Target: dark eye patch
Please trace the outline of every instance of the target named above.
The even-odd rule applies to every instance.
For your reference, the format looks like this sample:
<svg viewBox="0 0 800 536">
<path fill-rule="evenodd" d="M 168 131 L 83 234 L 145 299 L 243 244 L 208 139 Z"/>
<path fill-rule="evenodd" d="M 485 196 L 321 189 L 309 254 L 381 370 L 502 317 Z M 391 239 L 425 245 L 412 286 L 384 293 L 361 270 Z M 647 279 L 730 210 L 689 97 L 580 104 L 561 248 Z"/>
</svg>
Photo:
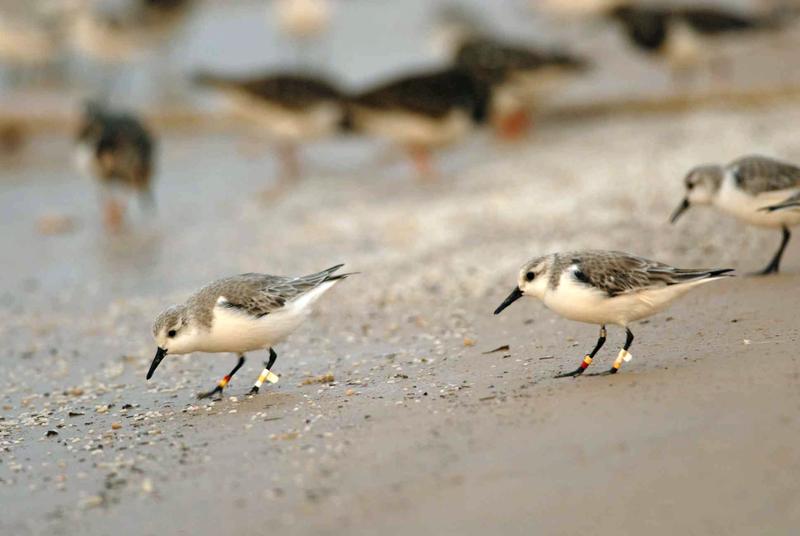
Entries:
<svg viewBox="0 0 800 536">
<path fill-rule="evenodd" d="M 168 331 L 167 336 L 170 338 L 174 337 L 176 334 L 176 330 L 173 329 Z"/>
<path fill-rule="evenodd" d="M 533 281 L 535 277 L 535 274 L 532 272 L 527 272 L 525 277 L 528 282 Z"/>
<path fill-rule="evenodd" d="M 591 284 L 591 282 L 588 276 L 578 268 L 574 271 L 574 275 L 577 280 L 587 284 Z"/>
</svg>

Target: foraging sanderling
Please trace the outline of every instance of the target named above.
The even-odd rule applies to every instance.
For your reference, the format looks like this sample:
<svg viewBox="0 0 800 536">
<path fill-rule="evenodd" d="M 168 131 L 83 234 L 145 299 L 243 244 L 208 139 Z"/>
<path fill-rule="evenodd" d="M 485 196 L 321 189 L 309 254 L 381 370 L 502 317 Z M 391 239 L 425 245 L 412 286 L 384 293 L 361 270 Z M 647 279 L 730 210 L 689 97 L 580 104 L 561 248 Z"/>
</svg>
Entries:
<svg viewBox="0 0 800 536">
<path fill-rule="evenodd" d="M 493 313 L 498 314 L 515 301 L 524 296 L 539 298 L 546 306 L 567 319 L 601 325 L 600 332 L 595 348 L 586 355 L 578 369 L 556 377 L 574 377 L 583 373 L 606 341 L 606 324 L 612 324 L 625 328 L 627 336 L 625 343 L 607 374 L 617 373 L 623 361 L 629 361 L 631 357 L 629 350 L 634 338 L 628 324 L 660 312 L 693 287 L 724 277 L 732 269 L 681 269 L 625 253 L 610 251 L 589 250 L 550 254 L 530 260 L 520 268 L 517 286 Z"/>
<path fill-rule="evenodd" d="M 221 393 L 232 377 L 244 363 L 246 352 L 268 349 L 270 354 L 262 372 L 249 393 L 256 394 L 264 381 L 277 382 L 279 378 L 270 370 L 278 357 L 272 347 L 290 335 L 310 313 L 316 300 L 339 281 L 352 274 L 334 274 L 344 265 L 340 264 L 317 273 L 299 277 L 288 277 L 254 273 L 243 274 L 217 280 L 200 289 L 183 304 L 170 307 L 157 316 L 153 326 L 153 335 L 158 348 L 147 374 L 149 380 L 165 356 L 195 352 L 219 353 L 228 351 L 239 355 L 238 362 L 231 372 L 222 379 L 214 389 L 197 397 L 204 398 Z"/>
<path fill-rule="evenodd" d="M 745 222 L 756 226 L 782 229 L 782 240 L 779 248 L 770 262 L 759 274 L 765 275 L 778 272 L 782 256 L 791 236 L 789 228 L 800 223 L 800 212 L 787 210 L 777 211 L 763 210 L 764 208 L 781 203 L 794 194 L 800 192 L 800 168 L 788 163 L 762 156 L 745 156 L 726 165 L 705 165 L 692 168 L 685 178 L 686 196 L 673 213 L 670 220 L 674 223 L 691 205 L 713 205 Z"/>
</svg>

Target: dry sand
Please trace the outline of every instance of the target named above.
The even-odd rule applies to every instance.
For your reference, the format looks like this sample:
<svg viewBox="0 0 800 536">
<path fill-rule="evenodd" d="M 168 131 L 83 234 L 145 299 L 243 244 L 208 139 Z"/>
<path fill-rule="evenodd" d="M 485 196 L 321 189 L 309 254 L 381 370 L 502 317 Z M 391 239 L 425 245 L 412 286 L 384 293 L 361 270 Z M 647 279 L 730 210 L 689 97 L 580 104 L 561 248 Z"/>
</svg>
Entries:
<svg viewBox="0 0 800 536">
<path fill-rule="evenodd" d="M 134 213 L 130 231 L 110 238 L 101 231 L 90 186 L 65 165 L 70 149 L 63 141 L 38 139 L 24 160 L 8 167 L 0 187 L 0 333 L 4 351 L 0 366 L 0 534 L 459 534 L 794 534 L 800 524 L 800 406 L 797 304 L 800 246 L 793 242 L 784 261 L 786 274 L 766 279 L 743 277 L 703 287 L 658 317 L 635 327 L 634 359 L 617 376 L 554 380 L 553 374 L 574 367 L 595 341 L 597 328 L 563 321 L 534 301 L 516 303 L 498 318 L 490 314 L 513 286 L 517 267 L 527 258 L 553 250 L 590 247 L 622 249 L 680 265 L 732 266 L 744 272 L 763 267 L 779 243 L 778 233 L 748 229 L 709 210 L 694 209 L 674 228 L 665 221 L 679 197 L 685 169 L 702 161 L 724 161 L 754 150 L 800 162 L 800 110 L 788 105 L 744 111 L 717 110 L 666 116 L 600 118 L 589 121 L 543 121 L 533 138 L 507 148 L 480 137 L 443 157 L 439 181 L 423 185 L 411 181 L 405 163 L 378 168 L 371 147 L 356 141 L 315 147 L 306 152 L 309 177 L 278 201 L 263 198 L 275 165 L 268 154 L 244 157 L 237 137 L 165 134 L 155 216 Z M 253 398 L 244 397 L 264 358 L 253 354 L 219 403 L 197 403 L 194 393 L 210 388 L 236 361 L 230 356 L 168 357 L 149 384 L 143 378 L 154 350 L 149 326 L 156 312 L 212 278 L 245 271 L 305 273 L 340 262 L 359 272 L 326 296 L 312 320 L 278 349 L 280 382 Z M 593 368 L 608 367 L 624 336 L 615 328 Z M 41 235 L 41 220 L 72 223 L 56 234 Z M 329 373 L 335 382 L 303 384 L 305 379 Z M 507 343 L 508 352 L 482 353 Z"/>
</svg>

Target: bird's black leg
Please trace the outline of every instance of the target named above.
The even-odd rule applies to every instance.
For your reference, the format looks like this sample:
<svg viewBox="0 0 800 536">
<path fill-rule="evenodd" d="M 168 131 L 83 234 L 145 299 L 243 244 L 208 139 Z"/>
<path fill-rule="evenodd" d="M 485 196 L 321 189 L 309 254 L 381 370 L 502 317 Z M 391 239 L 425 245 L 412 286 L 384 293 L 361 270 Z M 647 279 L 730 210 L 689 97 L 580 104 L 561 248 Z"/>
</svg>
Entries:
<svg viewBox="0 0 800 536">
<path fill-rule="evenodd" d="M 222 378 L 218 383 L 216 387 L 210 391 L 198 394 L 197 397 L 198 399 L 202 399 L 210 397 L 217 394 L 221 395 L 224 388 L 235 374 L 243 365 L 245 361 L 244 355 L 239 355 L 238 361 L 236 365 L 230 373 Z"/>
<path fill-rule="evenodd" d="M 269 348 L 269 360 L 264 362 L 264 368 L 248 394 L 253 395 L 258 393 L 262 384 L 266 381 L 270 381 L 270 383 L 275 383 L 278 379 L 276 375 L 270 371 L 277 358 L 277 355 L 273 348 Z"/>
<path fill-rule="evenodd" d="M 764 270 L 756 274 L 758 275 L 766 275 L 778 273 L 781 260 L 785 249 L 791 237 L 791 233 L 785 225 L 782 229 L 783 235 L 781 245 L 773 258 Z"/>
<path fill-rule="evenodd" d="M 600 334 L 595 347 L 590 354 L 587 354 L 578 368 L 571 372 L 557 375 L 556 378 L 576 377 L 580 375 L 588 368 L 597 352 L 601 349 L 605 342 L 607 334 L 605 326 L 603 325 L 600 330 Z"/>
<path fill-rule="evenodd" d="M 624 361 L 629 361 L 631 357 L 628 351 L 634 339 L 634 336 L 630 329 L 626 327 L 626 340 L 622 350 L 621 349 L 617 357 L 614 361 L 611 368 L 604 374 L 613 374 L 617 373 L 621 366 Z"/>
</svg>

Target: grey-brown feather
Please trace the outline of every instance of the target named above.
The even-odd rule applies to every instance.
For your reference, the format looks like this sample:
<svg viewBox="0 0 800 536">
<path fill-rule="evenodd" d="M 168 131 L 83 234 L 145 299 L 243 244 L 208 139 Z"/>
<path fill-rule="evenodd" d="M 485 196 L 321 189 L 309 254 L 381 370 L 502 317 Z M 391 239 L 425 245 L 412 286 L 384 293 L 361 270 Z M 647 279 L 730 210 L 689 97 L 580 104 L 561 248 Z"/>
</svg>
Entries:
<svg viewBox="0 0 800 536">
<path fill-rule="evenodd" d="M 595 250 L 555 253 L 549 281 L 551 288 L 557 288 L 562 273 L 573 265 L 577 268 L 573 272 L 576 280 L 599 289 L 612 297 L 625 293 L 667 286 L 725 274 L 732 270 L 724 269 L 681 269 L 662 263 L 622 252 Z"/>
<path fill-rule="evenodd" d="M 767 157 L 754 155 L 740 158 L 728 165 L 728 169 L 733 175 L 739 188 L 751 195 L 800 187 L 800 168 L 791 164 Z"/>
<path fill-rule="evenodd" d="M 288 302 L 315 288 L 323 282 L 337 278 L 332 274 L 343 265 L 338 265 L 317 273 L 298 277 L 291 277 L 254 273 L 247 273 L 218 280 L 202 288 L 187 301 L 187 305 L 195 314 L 201 325 L 210 327 L 213 317 L 213 308 L 221 297 L 225 299 L 219 305 L 233 309 L 254 317 L 260 317 L 279 310 Z"/>
<path fill-rule="evenodd" d="M 340 264 L 319 272 L 305 276 L 293 277 L 254 273 L 246 273 L 217 280 L 201 288 L 190 297 L 185 304 L 170 307 L 158 316 L 153 327 L 154 335 L 177 324 L 180 318 L 185 323 L 191 320 L 206 329 L 212 326 L 214 315 L 213 311 L 220 298 L 224 298 L 220 305 L 257 318 L 280 310 L 287 303 L 297 298 L 327 281 L 343 278 L 350 274 L 333 274 L 344 265 Z"/>
</svg>

